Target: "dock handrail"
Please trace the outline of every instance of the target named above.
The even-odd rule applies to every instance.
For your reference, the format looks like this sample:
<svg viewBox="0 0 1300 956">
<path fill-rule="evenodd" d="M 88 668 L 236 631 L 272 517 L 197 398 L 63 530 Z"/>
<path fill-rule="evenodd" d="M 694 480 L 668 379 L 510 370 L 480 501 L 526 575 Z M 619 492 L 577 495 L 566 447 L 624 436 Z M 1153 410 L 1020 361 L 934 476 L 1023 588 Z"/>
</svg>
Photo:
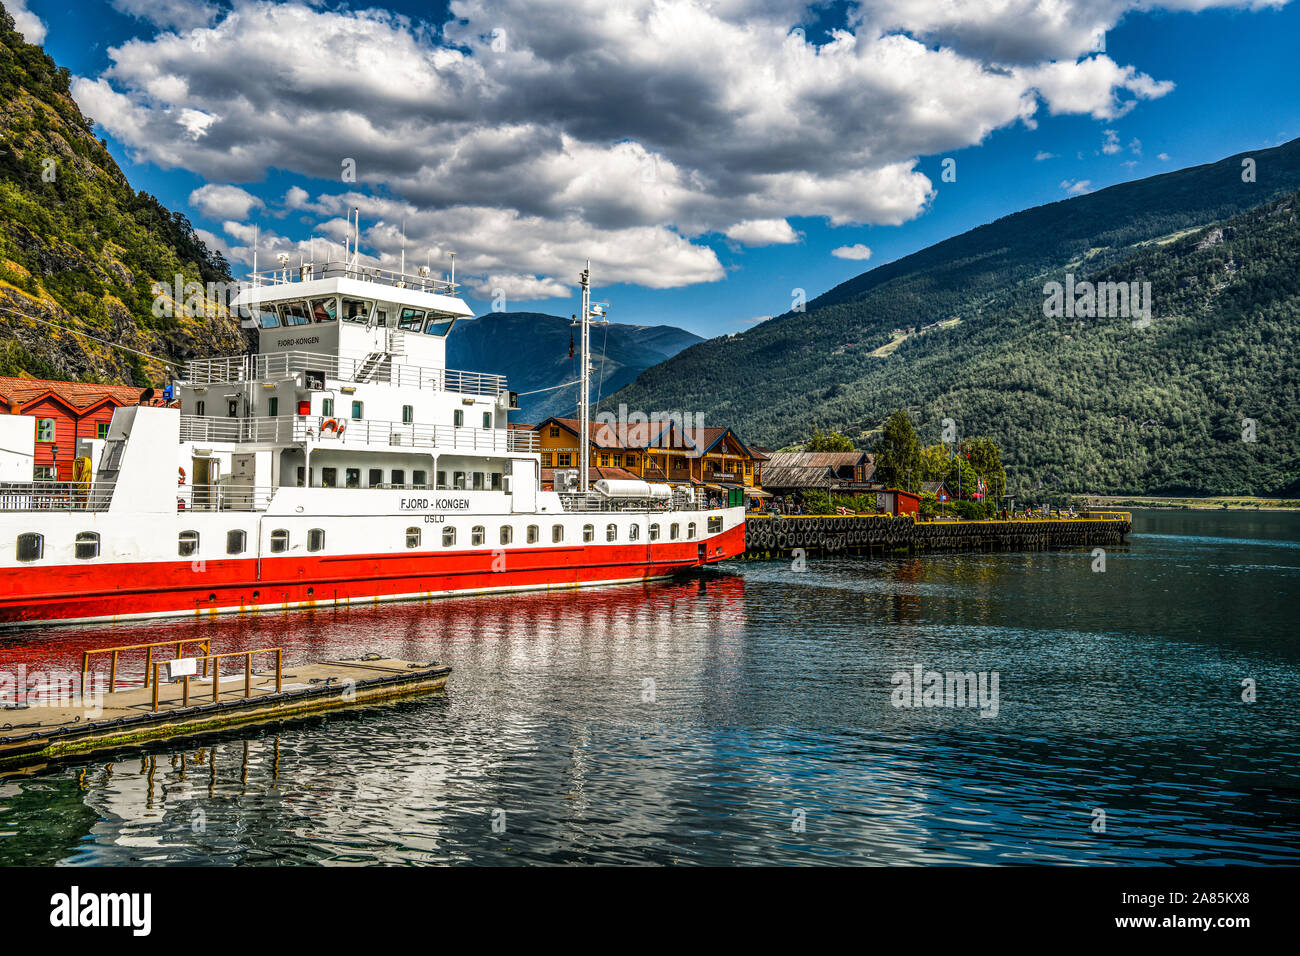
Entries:
<svg viewBox="0 0 1300 956">
<path fill-rule="evenodd" d="M 283 649 L 279 647 L 222 653 L 195 658 L 204 662 L 204 676 L 208 675 L 208 662 L 212 661 L 213 703 L 218 702 L 220 693 L 220 661 L 226 658 L 243 657 L 245 661 L 245 681 L 244 696 L 249 699 L 252 695 L 252 655 L 275 653 L 276 663 L 276 693 L 282 693 L 282 671 Z M 155 713 L 160 709 L 159 695 L 160 669 L 166 661 L 154 663 L 152 708 Z M 182 679 L 183 687 L 182 705 L 188 707 L 190 694 L 190 675 L 184 675 Z"/>
<path fill-rule="evenodd" d="M 153 649 L 161 647 L 176 647 L 176 657 L 181 658 L 184 646 L 197 645 L 205 654 L 211 651 L 211 638 L 195 638 L 93 649 L 84 651 L 80 679 L 81 695 L 84 699 L 90 658 L 93 654 L 111 654 L 109 693 L 115 692 L 119 652 L 135 650 L 146 650 L 146 662 L 143 687 L 148 687 L 153 663 Z M 205 660 L 203 675 L 207 675 L 207 665 Z"/>
</svg>

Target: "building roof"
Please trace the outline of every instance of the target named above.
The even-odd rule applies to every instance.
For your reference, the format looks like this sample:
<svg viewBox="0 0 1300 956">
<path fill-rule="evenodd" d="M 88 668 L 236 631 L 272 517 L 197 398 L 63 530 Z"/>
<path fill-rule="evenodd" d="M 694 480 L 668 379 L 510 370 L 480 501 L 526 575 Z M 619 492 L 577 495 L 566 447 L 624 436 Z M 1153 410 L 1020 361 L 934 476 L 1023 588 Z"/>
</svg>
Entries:
<svg viewBox="0 0 1300 956">
<path fill-rule="evenodd" d="M 763 470 L 763 486 L 770 488 L 787 488 L 792 489 L 811 488 L 841 490 L 864 489 L 874 473 L 874 457 L 866 452 L 773 452 Z M 861 481 L 856 477 L 858 468 L 865 469 Z M 853 478 L 841 473 L 845 469 L 853 469 Z"/>
<path fill-rule="evenodd" d="M 780 466 L 835 468 L 846 466 L 855 467 L 861 463 L 874 465 L 874 457 L 867 452 L 853 451 L 851 452 L 774 452 L 769 457 L 769 467 Z"/>
<path fill-rule="evenodd" d="M 939 494 L 940 490 L 947 491 L 946 484 L 942 481 L 925 481 L 921 483 L 921 491 L 924 493 Z"/>
<path fill-rule="evenodd" d="M 116 405 L 136 405 L 145 389 L 133 386 L 107 385 L 18 377 L 0 377 L 0 400 L 9 407 L 25 405 L 49 396 L 78 411 L 85 411 L 107 400 Z"/>
<path fill-rule="evenodd" d="M 671 419 L 650 421 L 620 421 L 613 424 L 597 420 L 588 422 L 589 442 L 597 449 L 624 451 L 641 451 L 649 448 L 681 451 L 686 457 L 699 458 L 705 455 L 729 435 L 755 460 L 766 460 L 766 456 L 756 452 L 749 446 L 730 427 L 683 428 L 679 422 Z M 536 431 L 552 423 L 564 428 L 576 437 L 579 433 L 580 419 L 551 417 L 533 427 Z"/>
</svg>

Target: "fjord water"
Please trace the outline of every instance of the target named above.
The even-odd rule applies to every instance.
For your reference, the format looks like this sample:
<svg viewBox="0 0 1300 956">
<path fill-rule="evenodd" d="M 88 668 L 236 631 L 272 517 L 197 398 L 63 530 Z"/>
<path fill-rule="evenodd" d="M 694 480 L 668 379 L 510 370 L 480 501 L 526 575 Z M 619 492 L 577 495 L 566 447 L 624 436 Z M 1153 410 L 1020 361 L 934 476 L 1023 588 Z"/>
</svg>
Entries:
<svg viewBox="0 0 1300 956">
<path fill-rule="evenodd" d="M 799 572 L 787 562 L 734 563 L 692 579 L 657 585 L 142 625 L 33 631 L 0 639 L 0 669 L 77 668 L 82 647 L 210 634 L 223 650 L 284 644 L 291 662 L 372 652 L 455 666 L 446 695 L 185 746 L 175 744 L 0 779 L 0 863 L 140 864 L 423 863 L 915 863 L 1300 863 L 1300 643 L 1294 621 L 1300 582 L 1300 515 L 1229 512 L 1138 512 L 1128 545 L 1107 550 L 1103 572 L 1091 550 L 811 561 Z M 997 716 L 969 707 L 893 707 L 891 675 L 924 669 L 998 674 Z M 1245 680 L 1254 681 L 1255 702 L 1241 699 Z"/>
</svg>

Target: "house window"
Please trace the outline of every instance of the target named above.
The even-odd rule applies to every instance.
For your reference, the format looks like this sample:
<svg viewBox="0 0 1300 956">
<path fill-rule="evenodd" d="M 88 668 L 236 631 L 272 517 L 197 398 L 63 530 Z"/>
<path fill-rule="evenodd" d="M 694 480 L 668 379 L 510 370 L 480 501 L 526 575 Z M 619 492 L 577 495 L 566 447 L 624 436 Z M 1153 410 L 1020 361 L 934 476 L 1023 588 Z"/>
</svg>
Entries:
<svg viewBox="0 0 1300 956">
<path fill-rule="evenodd" d="M 456 531 L 454 527 L 448 527 L 443 529 L 442 538 L 442 547 L 450 547 L 455 545 L 456 539 Z"/>
<path fill-rule="evenodd" d="M 406 529 L 405 545 L 407 549 L 414 549 L 420 547 L 421 537 L 421 529 L 415 526 L 411 526 Z"/>
<path fill-rule="evenodd" d="M 603 467 L 608 467 L 610 464 L 610 458 L 609 454 L 602 453 L 599 457 L 600 457 L 600 465 Z"/>
<path fill-rule="evenodd" d="M 26 533 L 18 536 L 16 546 L 16 556 L 19 561 L 29 562 L 41 559 L 43 555 L 43 535 L 36 533 Z"/>
<path fill-rule="evenodd" d="M 513 540 L 513 530 L 512 526 L 502 526 L 500 529 L 500 544 L 505 545 L 511 544 Z"/>
<path fill-rule="evenodd" d="M 564 539 L 564 529 L 562 525 L 558 524 L 553 525 L 552 534 L 552 539 L 553 543 L 562 543 Z"/>
<path fill-rule="evenodd" d="M 354 420 L 360 420 L 363 416 L 363 402 L 354 400 L 351 404 L 351 418 Z"/>
<path fill-rule="evenodd" d="M 535 525 L 529 525 L 527 531 L 527 543 L 532 544 L 537 543 L 540 538 L 539 526 Z"/>
<path fill-rule="evenodd" d="M 52 418 L 43 418 L 37 420 L 37 433 L 36 440 L 39 442 L 51 442 L 55 441 L 55 420 Z"/>
<path fill-rule="evenodd" d="M 680 527 L 678 523 L 672 523 L 670 526 L 670 540 L 678 540 L 680 533 Z"/>
<path fill-rule="evenodd" d="M 723 519 L 720 517 L 710 517 L 708 520 L 707 529 L 709 534 L 715 534 L 721 532 L 723 529 Z"/>
<path fill-rule="evenodd" d="M 308 543 L 307 548 L 309 552 L 322 551 L 325 546 L 325 530 L 317 528 L 308 530 Z"/>
<path fill-rule="evenodd" d="M 285 529 L 278 529 L 272 531 L 270 539 L 270 549 L 272 553 L 282 553 L 289 551 L 290 541 L 289 531 Z"/>
<path fill-rule="evenodd" d="M 179 556 L 184 557 L 193 556 L 198 550 L 200 537 L 198 532 L 194 531 L 182 531 L 178 537 L 178 552 Z"/>
<path fill-rule="evenodd" d="M 228 531 L 227 538 L 226 553 L 230 555 L 236 555 L 244 553 L 246 549 L 246 532 L 242 530 L 237 529 Z"/>
<path fill-rule="evenodd" d="M 56 470 L 54 466 L 34 466 L 34 481 L 52 481 L 56 480 Z"/>
<path fill-rule="evenodd" d="M 636 465 L 636 456 L 631 454 L 627 454 L 625 464 L 629 468 L 634 468 Z"/>
<path fill-rule="evenodd" d="M 583 537 L 582 539 L 584 543 L 588 543 L 593 542 L 595 533 L 593 525 L 589 524 L 583 526 Z"/>
<path fill-rule="evenodd" d="M 490 412 L 484 412 L 482 416 L 483 423 L 482 427 L 489 430 L 492 426 L 492 417 Z"/>
<path fill-rule="evenodd" d="M 334 413 L 334 402 L 332 398 L 322 398 L 322 411 L 321 413 L 323 417 L 332 417 Z"/>
<path fill-rule="evenodd" d="M 649 541 L 655 541 L 660 539 L 660 524 L 654 523 L 649 526 Z"/>
<path fill-rule="evenodd" d="M 453 487 L 457 490 L 464 490 L 466 487 L 466 473 L 462 471 L 455 471 L 453 474 Z"/>
<path fill-rule="evenodd" d="M 92 559 L 98 557 L 100 552 L 100 534 L 91 532 L 84 532 L 76 534 L 75 543 L 75 558 L 80 559 Z"/>
<path fill-rule="evenodd" d="M 546 468 L 553 467 L 553 455 L 549 452 L 543 452 L 541 455 L 541 467 Z"/>
<path fill-rule="evenodd" d="M 485 477 L 484 473 L 478 472 L 473 472 L 473 490 L 483 490 L 485 486 Z"/>
<path fill-rule="evenodd" d="M 634 541 L 639 540 L 639 524 L 633 523 L 629 529 L 629 540 Z"/>
<path fill-rule="evenodd" d="M 464 413 L 462 409 L 455 409 L 453 413 L 453 423 L 455 427 L 462 427 L 464 423 Z"/>
<path fill-rule="evenodd" d="M 267 414 L 271 417 L 276 417 L 278 414 L 278 397 L 273 396 L 268 399 L 267 408 Z"/>
<path fill-rule="evenodd" d="M 196 402 L 195 408 L 197 416 L 205 416 L 205 402 L 201 400 Z"/>
<path fill-rule="evenodd" d="M 694 522 L 688 523 L 687 536 L 688 539 L 694 539 L 696 536 L 696 525 Z"/>
<path fill-rule="evenodd" d="M 96 427 L 96 437 L 99 439 L 106 439 L 108 436 L 110 422 L 99 422 Z"/>
<path fill-rule="evenodd" d="M 337 487 L 337 469 L 333 467 L 323 467 L 321 473 L 321 486 L 325 488 L 333 488 Z"/>
<path fill-rule="evenodd" d="M 616 541 L 617 537 L 617 527 L 614 523 L 607 524 L 606 537 L 608 542 Z"/>
<path fill-rule="evenodd" d="M 368 486 L 374 488 L 382 486 L 383 482 L 383 469 L 372 468 L 368 470 Z"/>
<path fill-rule="evenodd" d="M 409 424 L 413 422 L 413 405 L 402 405 L 402 422 L 405 424 Z"/>
<path fill-rule="evenodd" d="M 560 427 L 553 425 L 549 429 L 549 437 L 560 437 Z"/>
<path fill-rule="evenodd" d="M 359 468 L 349 468 L 345 470 L 345 487 L 355 489 L 360 487 L 360 477 L 361 473 Z"/>
<path fill-rule="evenodd" d="M 474 546 L 482 546 L 485 542 L 485 526 L 473 526 L 471 534 L 471 544 Z"/>
<path fill-rule="evenodd" d="M 423 489 L 427 487 L 427 472 L 423 470 L 415 470 L 412 474 L 412 482 L 415 489 Z"/>
<path fill-rule="evenodd" d="M 405 486 L 405 471 L 402 469 L 392 469 L 390 475 L 391 483 L 394 487 L 401 488 Z"/>
<path fill-rule="evenodd" d="M 557 453 L 556 458 L 556 467 L 563 468 L 571 467 L 572 463 L 572 457 L 571 453 Z"/>
</svg>

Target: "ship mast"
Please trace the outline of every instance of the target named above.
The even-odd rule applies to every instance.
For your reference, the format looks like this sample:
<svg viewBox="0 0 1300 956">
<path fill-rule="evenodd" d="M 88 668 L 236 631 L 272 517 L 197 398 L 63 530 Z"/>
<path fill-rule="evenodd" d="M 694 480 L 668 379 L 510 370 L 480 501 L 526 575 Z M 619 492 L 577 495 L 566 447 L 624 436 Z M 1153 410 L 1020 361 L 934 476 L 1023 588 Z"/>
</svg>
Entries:
<svg viewBox="0 0 1300 956">
<path fill-rule="evenodd" d="M 589 375 L 590 371 L 589 352 L 590 306 L 590 261 L 587 259 L 587 267 L 580 273 L 581 295 L 581 340 L 580 361 L 581 365 L 580 388 L 580 420 L 579 459 L 580 465 L 579 492 L 584 495 L 588 494 L 589 478 Z"/>
</svg>

